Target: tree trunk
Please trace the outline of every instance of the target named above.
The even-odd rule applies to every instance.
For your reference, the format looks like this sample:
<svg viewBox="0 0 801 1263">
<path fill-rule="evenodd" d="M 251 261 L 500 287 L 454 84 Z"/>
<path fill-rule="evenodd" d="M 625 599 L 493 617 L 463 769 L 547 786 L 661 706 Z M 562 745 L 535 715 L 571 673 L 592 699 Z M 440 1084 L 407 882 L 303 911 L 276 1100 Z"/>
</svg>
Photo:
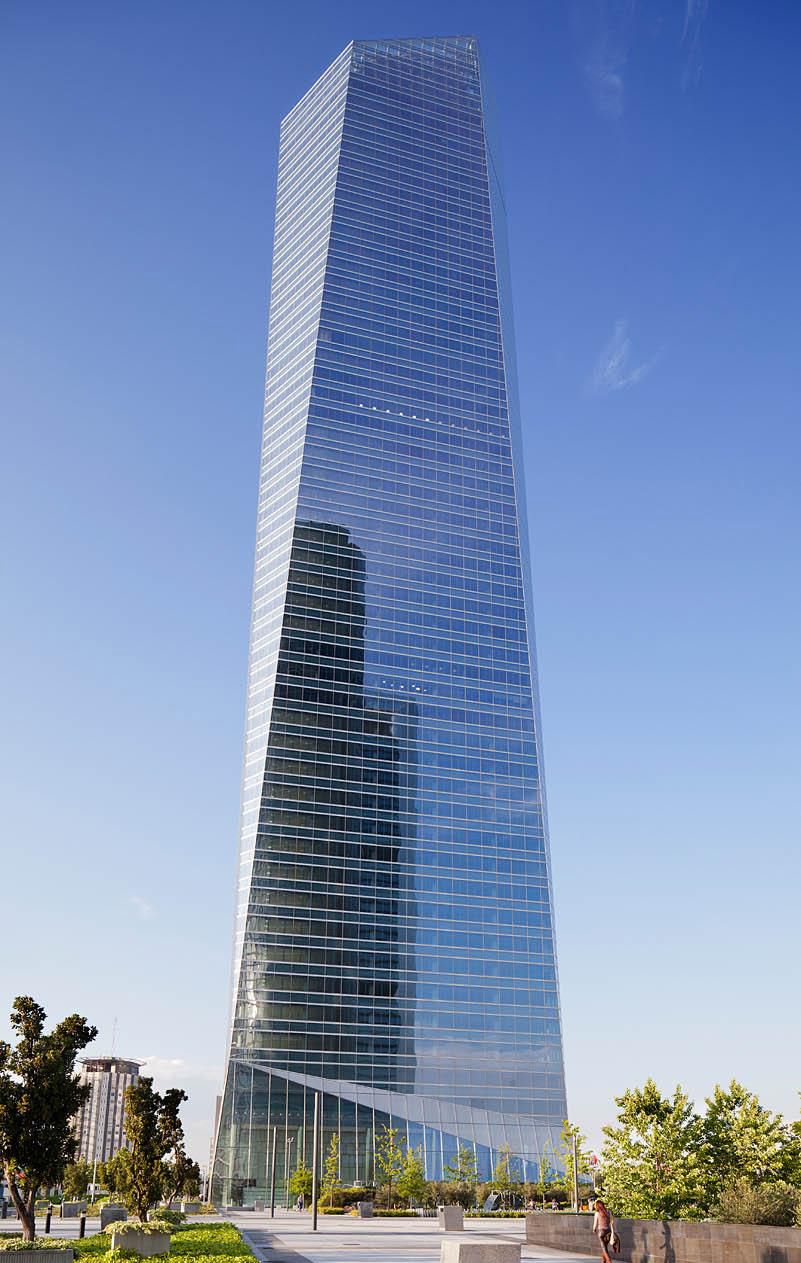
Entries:
<svg viewBox="0 0 801 1263">
<path fill-rule="evenodd" d="M 32 1241 L 35 1236 L 35 1190 L 29 1194 L 27 1200 L 23 1198 L 22 1194 L 11 1174 L 7 1170 L 7 1180 L 10 1194 L 18 1215 L 22 1228 L 22 1238 L 27 1241 Z"/>
</svg>

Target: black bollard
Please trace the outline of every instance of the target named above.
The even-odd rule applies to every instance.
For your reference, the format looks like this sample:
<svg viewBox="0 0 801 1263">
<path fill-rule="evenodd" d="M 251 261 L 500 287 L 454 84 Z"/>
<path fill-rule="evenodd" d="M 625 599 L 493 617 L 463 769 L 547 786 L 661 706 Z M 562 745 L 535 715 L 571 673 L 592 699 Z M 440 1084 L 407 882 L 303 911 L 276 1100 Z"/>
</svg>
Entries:
<svg viewBox="0 0 801 1263">
<path fill-rule="evenodd" d="M 52 1207 L 48 1206 L 45 1218 L 44 1233 L 49 1235 L 51 1231 L 51 1225 Z"/>
<path fill-rule="evenodd" d="M 82 1239 L 85 1237 L 86 1221 L 86 1214 L 82 1213 L 79 1220 L 79 1238 Z"/>
<path fill-rule="evenodd" d="M 8 1213 L 8 1203 L 4 1197 L 2 1200 L 2 1208 L 0 1211 L 0 1216 L 3 1219 L 7 1219 Z"/>
</svg>

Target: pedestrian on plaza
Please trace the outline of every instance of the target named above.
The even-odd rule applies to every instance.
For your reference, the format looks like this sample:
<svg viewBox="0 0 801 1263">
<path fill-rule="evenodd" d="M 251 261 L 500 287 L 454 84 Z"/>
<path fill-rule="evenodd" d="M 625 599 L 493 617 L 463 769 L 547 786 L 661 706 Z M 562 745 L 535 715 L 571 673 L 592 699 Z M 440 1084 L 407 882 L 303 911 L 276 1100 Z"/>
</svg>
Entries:
<svg viewBox="0 0 801 1263">
<path fill-rule="evenodd" d="M 595 1203 L 595 1211 L 592 1232 L 598 1236 L 601 1246 L 603 1263 L 612 1263 L 609 1251 L 609 1246 L 613 1239 L 614 1229 L 614 1221 L 611 1213 L 603 1200 L 598 1198 Z"/>
<path fill-rule="evenodd" d="M 298 1196 L 296 1204 L 296 1210 L 301 1213 L 305 1207 L 305 1199 L 302 1191 Z"/>
</svg>

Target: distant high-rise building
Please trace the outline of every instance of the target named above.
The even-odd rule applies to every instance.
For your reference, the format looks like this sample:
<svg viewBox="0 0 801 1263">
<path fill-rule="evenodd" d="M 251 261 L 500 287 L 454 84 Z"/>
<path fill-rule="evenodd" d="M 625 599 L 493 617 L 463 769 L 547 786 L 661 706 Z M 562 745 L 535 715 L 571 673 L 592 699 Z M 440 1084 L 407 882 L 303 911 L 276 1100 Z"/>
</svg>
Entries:
<svg viewBox="0 0 801 1263">
<path fill-rule="evenodd" d="M 508 1145 L 522 1177 L 536 1179 L 543 1150 L 557 1138 L 566 1110 L 537 688 L 527 528 L 503 197 L 476 42 L 472 37 L 352 42 L 282 123 L 245 747 L 229 1057 L 213 1161 L 214 1197 L 225 1202 L 250 1202 L 268 1187 L 273 1134 L 278 1192 L 300 1159 L 311 1162 L 312 1094 L 321 1092 L 324 1144 L 338 1132 L 343 1182 L 373 1181 L 377 1137 L 388 1124 L 422 1154 L 428 1178 L 440 1178 L 462 1144 L 473 1149 L 482 1178 Z"/>
<path fill-rule="evenodd" d="M 75 1120 L 75 1130 L 78 1140 L 77 1156 L 89 1162 L 109 1160 L 120 1149 L 126 1146 L 123 1127 L 125 1112 L 124 1094 L 126 1089 L 138 1080 L 141 1062 L 111 1056 L 82 1059 L 79 1066 L 79 1079 L 90 1087 L 90 1093 Z"/>
</svg>

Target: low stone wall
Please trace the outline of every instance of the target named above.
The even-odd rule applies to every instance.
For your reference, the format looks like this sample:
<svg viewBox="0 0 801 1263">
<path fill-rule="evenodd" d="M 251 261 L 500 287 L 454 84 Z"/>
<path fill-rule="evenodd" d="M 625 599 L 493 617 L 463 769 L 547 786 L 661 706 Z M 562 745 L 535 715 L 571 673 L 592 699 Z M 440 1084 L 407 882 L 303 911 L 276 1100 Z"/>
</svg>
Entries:
<svg viewBox="0 0 801 1263">
<path fill-rule="evenodd" d="M 620 1263 L 801 1263 L 801 1229 L 751 1225 L 618 1219 L 614 1222 L 621 1241 Z M 598 1239 L 592 1233 L 593 1216 L 545 1212 L 526 1215 L 526 1243 L 600 1257 Z"/>
</svg>

